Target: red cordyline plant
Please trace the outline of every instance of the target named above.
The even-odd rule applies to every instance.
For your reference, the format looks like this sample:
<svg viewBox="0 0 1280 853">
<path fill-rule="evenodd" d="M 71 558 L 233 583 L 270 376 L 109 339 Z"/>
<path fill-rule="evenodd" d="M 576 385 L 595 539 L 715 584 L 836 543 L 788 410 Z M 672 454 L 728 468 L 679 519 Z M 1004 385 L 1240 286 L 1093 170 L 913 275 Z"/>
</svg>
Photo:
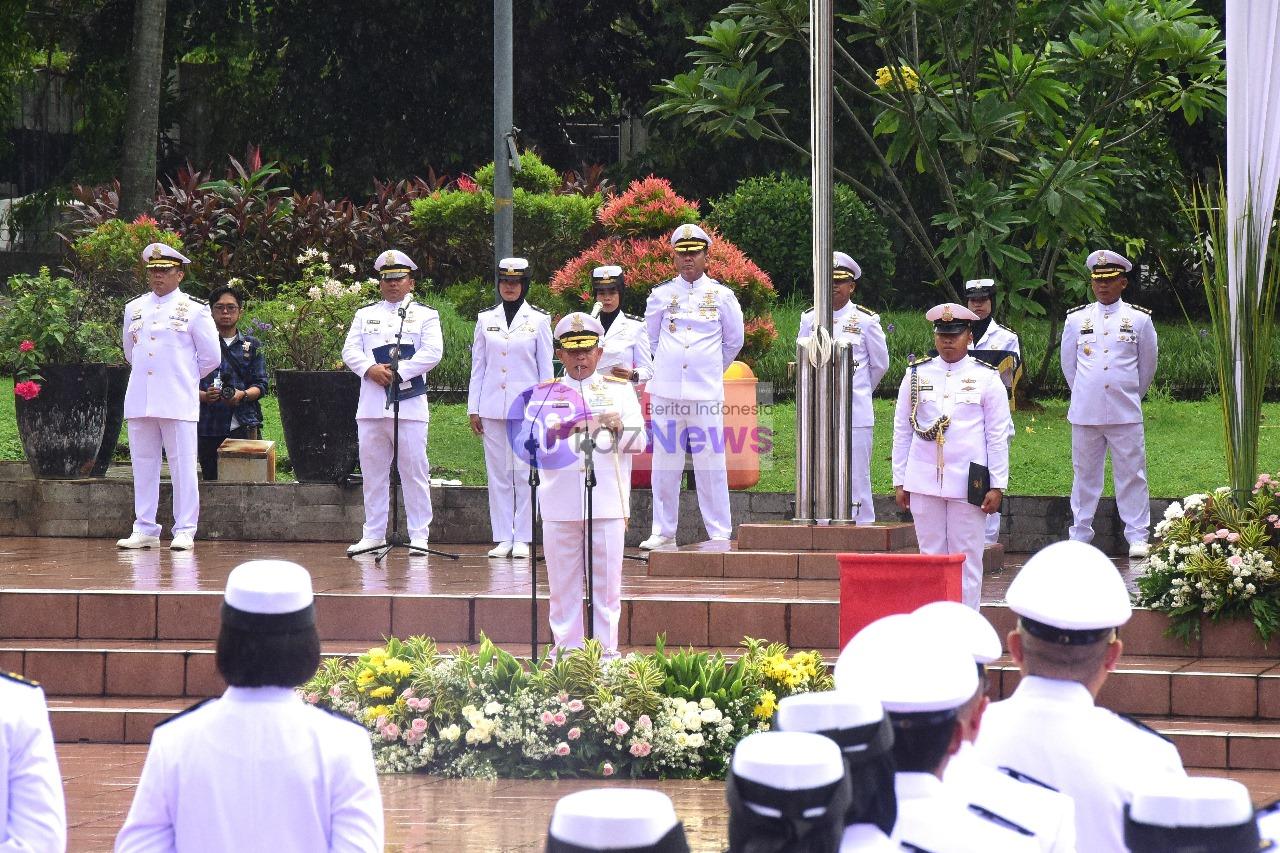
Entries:
<svg viewBox="0 0 1280 853">
<path fill-rule="evenodd" d="M 564 265 L 553 276 L 549 286 L 556 293 L 580 299 L 585 306 L 591 304 L 591 271 L 597 266 L 614 264 L 623 267 L 626 283 L 622 306 L 629 312 L 642 315 L 648 293 L 656 286 L 672 279 L 677 275 L 669 241 L 670 232 L 682 224 L 697 221 L 697 204 L 677 196 L 668 180 L 652 177 L 637 181 L 600 209 L 599 219 L 612 233 Z M 708 226 L 707 231 L 713 242 L 708 254 L 707 275 L 733 289 L 748 320 L 748 338 L 740 358 L 749 363 L 767 351 L 777 334 L 769 314 L 776 295 L 770 277 L 739 249 Z"/>
</svg>

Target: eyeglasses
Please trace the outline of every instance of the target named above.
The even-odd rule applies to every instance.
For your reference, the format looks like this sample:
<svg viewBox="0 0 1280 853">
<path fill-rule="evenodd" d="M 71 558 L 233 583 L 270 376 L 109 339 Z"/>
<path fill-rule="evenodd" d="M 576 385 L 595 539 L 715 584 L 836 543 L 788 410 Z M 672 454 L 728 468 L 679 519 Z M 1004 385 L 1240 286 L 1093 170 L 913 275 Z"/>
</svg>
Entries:
<svg viewBox="0 0 1280 853">
<path fill-rule="evenodd" d="M 223 312 L 237 312 L 241 310 L 240 306 L 235 304 L 223 304 L 219 303 L 211 306 L 213 310 Z"/>
</svg>

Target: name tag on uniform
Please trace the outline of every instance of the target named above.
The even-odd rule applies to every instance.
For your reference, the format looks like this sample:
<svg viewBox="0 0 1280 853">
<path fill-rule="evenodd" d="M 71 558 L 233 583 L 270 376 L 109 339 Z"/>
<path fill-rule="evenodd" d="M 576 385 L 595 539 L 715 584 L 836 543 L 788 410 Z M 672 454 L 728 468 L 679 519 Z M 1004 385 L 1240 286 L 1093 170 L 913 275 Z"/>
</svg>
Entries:
<svg viewBox="0 0 1280 853">
<path fill-rule="evenodd" d="M 499 332 L 500 328 L 497 326 L 490 326 L 485 329 L 488 332 Z"/>
</svg>

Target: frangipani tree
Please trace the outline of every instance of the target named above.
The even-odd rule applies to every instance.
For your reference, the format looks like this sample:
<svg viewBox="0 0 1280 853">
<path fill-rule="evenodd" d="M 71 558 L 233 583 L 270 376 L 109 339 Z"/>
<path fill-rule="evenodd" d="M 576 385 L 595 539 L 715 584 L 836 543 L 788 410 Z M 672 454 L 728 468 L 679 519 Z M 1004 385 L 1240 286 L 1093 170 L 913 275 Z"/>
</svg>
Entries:
<svg viewBox="0 0 1280 853">
<path fill-rule="evenodd" d="M 1172 116 L 1191 123 L 1224 109 L 1222 43 L 1216 23 L 1190 0 L 986 0 L 858 0 L 852 13 L 839 15 L 835 59 L 837 134 L 854 139 L 836 173 L 877 205 L 925 258 L 941 290 L 954 298 L 954 282 L 978 273 L 998 276 L 1008 306 L 1019 312 L 1051 315 L 1051 345 L 1037 374 L 1042 377 L 1054 359 L 1061 312 L 1087 293 L 1082 258 L 1092 241 L 1124 233 L 1124 223 L 1108 227 L 1116 188 L 1146 182 L 1171 159 L 1163 129 Z M 664 99 L 652 112 L 714 136 L 750 136 L 807 153 L 807 116 L 792 117 L 779 104 L 773 73 L 788 44 L 807 48 L 808 10 L 804 0 L 757 0 L 733 3 L 699 36 L 687 58 L 694 67 L 657 87 Z M 855 168 L 848 154 L 870 161 Z"/>
</svg>

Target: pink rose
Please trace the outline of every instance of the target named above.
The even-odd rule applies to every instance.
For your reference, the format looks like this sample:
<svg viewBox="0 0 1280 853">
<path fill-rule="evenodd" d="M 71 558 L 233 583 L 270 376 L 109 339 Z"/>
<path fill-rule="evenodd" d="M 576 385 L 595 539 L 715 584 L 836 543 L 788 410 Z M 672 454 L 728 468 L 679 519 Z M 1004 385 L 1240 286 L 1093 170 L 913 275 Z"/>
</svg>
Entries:
<svg viewBox="0 0 1280 853">
<path fill-rule="evenodd" d="M 569 694 L 566 692 L 562 692 L 557 695 L 558 702 L 565 703 L 569 701 Z"/>
<path fill-rule="evenodd" d="M 651 750 L 650 744 L 646 741 L 634 741 L 631 745 L 629 750 L 631 755 L 635 757 L 645 757 L 649 755 Z"/>
<path fill-rule="evenodd" d="M 556 712 L 553 718 L 555 725 L 560 726 L 564 725 L 567 721 L 567 716 L 562 712 Z"/>
<path fill-rule="evenodd" d="M 384 714 L 376 718 L 375 724 L 375 728 L 380 731 L 389 723 L 388 719 Z"/>
<path fill-rule="evenodd" d="M 573 727 L 567 731 L 567 736 L 569 740 L 576 740 L 580 738 L 581 734 L 581 729 L 578 727 Z"/>
<path fill-rule="evenodd" d="M 334 699 L 340 699 L 342 694 L 340 687 L 338 685 L 334 685 L 329 688 L 328 693 L 329 696 Z"/>
<path fill-rule="evenodd" d="M 418 717 L 411 722 L 411 732 L 420 735 L 425 732 L 428 727 L 427 721 L 423 718 Z"/>
<path fill-rule="evenodd" d="M 401 693 L 401 697 L 407 700 L 415 696 L 414 690 L 411 688 L 407 688 Z"/>
<path fill-rule="evenodd" d="M 1238 533 L 1233 531 L 1227 534 L 1227 541 L 1233 543 L 1238 541 L 1240 537 Z"/>
<path fill-rule="evenodd" d="M 15 384 L 14 389 L 14 394 L 23 399 L 29 401 L 35 398 L 39 395 L 41 388 L 39 384 L 33 381 L 23 381 Z"/>
<path fill-rule="evenodd" d="M 1215 532 L 1215 536 L 1220 539 L 1226 539 L 1229 533 L 1227 529 L 1223 528 L 1219 529 Z"/>
<path fill-rule="evenodd" d="M 409 745 L 415 745 L 421 741 L 425 735 L 417 732 L 410 731 L 405 734 L 404 739 Z"/>
<path fill-rule="evenodd" d="M 1211 533 L 1205 534 L 1202 538 L 1203 544 L 1210 544 L 1214 542 L 1216 538 L 1215 534 Z"/>
<path fill-rule="evenodd" d="M 602 775 L 606 777 L 614 775 L 615 769 L 613 765 L 609 762 L 605 762 L 602 767 L 601 771 Z"/>
<path fill-rule="evenodd" d="M 428 697 L 425 697 L 418 699 L 418 710 L 425 711 L 429 710 L 432 706 L 432 699 Z"/>
<path fill-rule="evenodd" d="M 385 739 L 389 741 L 393 741 L 399 738 L 401 731 L 399 726 L 394 723 L 388 723 L 382 730 L 382 734 Z"/>
<path fill-rule="evenodd" d="M 318 703 L 320 697 L 318 693 L 314 692 L 308 692 L 305 697 L 307 702 L 314 705 Z"/>
<path fill-rule="evenodd" d="M 1240 555 L 1233 555 L 1227 559 L 1228 565 L 1233 567 L 1242 565 L 1244 561 Z"/>
<path fill-rule="evenodd" d="M 1280 517 L 1276 514 L 1272 514 L 1267 517 L 1267 521 L 1272 522 L 1280 521 Z"/>
<path fill-rule="evenodd" d="M 648 729 L 652 728 L 652 723 L 650 718 L 647 714 L 643 714 L 637 719 L 636 726 L 637 729 Z"/>
<path fill-rule="evenodd" d="M 625 721 L 620 718 L 616 718 L 612 726 L 613 732 L 620 736 L 627 734 L 630 730 L 630 726 Z"/>
<path fill-rule="evenodd" d="M 32 352 L 35 348 L 35 344 L 30 340 L 23 340 L 19 346 L 19 352 Z"/>
<path fill-rule="evenodd" d="M 561 757 L 569 755 L 570 751 L 570 748 L 568 744 L 564 742 L 559 742 L 554 749 L 554 754 Z"/>
<path fill-rule="evenodd" d="M 577 699 L 573 699 L 567 703 L 568 710 L 572 712 L 579 712 L 583 710 L 584 706 L 583 702 Z"/>
<path fill-rule="evenodd" d="M 541 722 L 545 725 L 551 725 L 554 720 L 554 715 L 549 711 L 543 711 L 540 717 Z"/>
</svg>

